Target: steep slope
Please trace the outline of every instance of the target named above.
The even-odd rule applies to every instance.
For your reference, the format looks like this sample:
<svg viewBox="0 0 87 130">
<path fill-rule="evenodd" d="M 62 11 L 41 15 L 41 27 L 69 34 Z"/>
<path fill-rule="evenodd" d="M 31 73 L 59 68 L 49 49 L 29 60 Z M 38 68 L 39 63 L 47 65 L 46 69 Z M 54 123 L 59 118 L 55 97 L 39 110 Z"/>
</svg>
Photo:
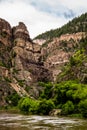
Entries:
<svg viewBox="0 0 87 130">
<path fill-rule="evenodd" d="M 2 19 L 0 19 L 0 106 L 6 105 L 7 104 L 6 99 L 6 98 L 10 93 L 10 95 L 14 93 L 14 90 L 12 89 L 10 83 L 9 85 L 10 80 L 8 79 L 8 75 L 10 67 L 11 67 L 10 52 L 12 47 L 11 46 L 11 34 L 12 36 L 11 30 L 12 32 L 10 24 L 4 20 Z"/>
<path fill-rule="evenodd" d="M 51 30 L 41 34 L 34 38 L 35 39 L 41 39 L 48 40 L 56 37 L 60 37 L 61 35 L 69 33 L 70 34 L 80 32 L 87 32 L 87 13 L 83 14 L 80 16 L 76 18 L 75 18 L 71 21 L 70 21 L 66 24 L 60 28 L 53 30 Z"/>
<path fill-rule="evenodd" d="M 13 65 L 13 69 L 14 68 L 19 71 L 18 72 L 16 76 L 18 79 L 22 80 L 26 80 L 28 84 L 33 83 L 31 82 L 36 82 L 41 80 L 41 81 L 43 80 L 44 81 L 49 79 L 49 81 L 51 77 L 49 77 L 50 75 L 50 71 L 45 68 L 44 67 L 42 63 L 42 61 L 40 61 L 41 53 L 41 49 L 39 45 L 32 42 L 32 41 L 29 36 L 26 26 L 22 23 L 19 23 L 19 25 L 13 28 L 14 44 L 13 48 L 12 49 L 13 53 L 15 53 L 15 56 L 12 61 Z M 47 74 L 49 78 L 46 78 L 46 74 Z"/>
<path fill-rule="evenodd" d="M 61 73 L 61 70 L 64 65 L 68 62 L 69 62 L 70 57 L 75 53 L 76 49 L 78 49 L 80 47 L 80 43 L 79 43 L 81 39 L 85 38 L 87 34 L 86 35 L 87 27 L 87 13 L 83 14 L 79 17 L 74 19 L 62 27 L 58 29 L 49 31 L 38 36 L 34 39 L 34 42 L 39 43 L 37 44 L 41 45 L 41 52 L 43 56 L 44 66 L 51 70 L 52 70 L 53 74 L 54 80 L 55 81 L 58 74 Z"/>
<path fill-rule="evenodd" d="M 87 81 L 86 66 L 87 68 L 87 55 L 86 57 L 87 51 L 86 53 L 87 47 L 87 35 L 86 31 L 87 23 L 87 13 L 82 15 L 81 16 L 81 17 L 76 18 L 67 24 L 62 27 L 62 28 L 47 32 L 47 33 L 42 34 L 36 38 L 32 41 L 29 35 L 27 28 L 24 23 L 20 22 L 17 26 L 13 27 L 11 27 L 9 23 L 6 21 L 2 19 L 0 19 L 0 104 L 1 106 L 6 105 L 11 103 L 9 96 L 9 95 L 13 95 L 17 94 L 20 96 L 27 96 L 35 98 L 38 98 L 40 93 L 41 92 L 43 87 L 39 86 L 37 82 L 56 82 L 54 81 L 60 82 L 64 80 L 77 79 L 82 83 L 86 83 Z"/>
<path fill-rule="evenodd" d="M 61 72 L 59 76 L 58 74 L 57 81 L 58 82 L 60 82 L 64 80 L 64 81 L 67 80 L 65 81 L 70 80 L 76 80 L 80 82 L 81 83 L 87 84 L 87 37 L 83 39 L 78 43 L 80 44 L 80 48 L 76 50 L 74 54 L 70 57 L 69 62 L 62 68 L 62 72 Z"/>
<path fill-rule="evenodd" d="M 38 96 L 39 90 L 39 88 L 37 88 L 36 83 L 40 81 L 47 82 L 45 81 L 50 81 L 52 80 L 52 76 L 50 71 L 46 68 L 43 65 L 42 61 L 40 60 L 41 58 L 41 47 L 38 45 L 32 42 L 32 40 L 31 40 L 27 29 L 24 23 L 20 22 L 18 26 L 11 28 L 10 24 L 6 21 L 2 19 L 0 19 L 0 96 L 0 101 L 3 103 L 0 103 L 0 105 L 6 105 L 7 103 L 5 99 L 10 95 L 16 92 L 21 96 L 27 95 L 28 96 Z M 3 97 L 3 101 L 2 99 Z"/>
</svg>

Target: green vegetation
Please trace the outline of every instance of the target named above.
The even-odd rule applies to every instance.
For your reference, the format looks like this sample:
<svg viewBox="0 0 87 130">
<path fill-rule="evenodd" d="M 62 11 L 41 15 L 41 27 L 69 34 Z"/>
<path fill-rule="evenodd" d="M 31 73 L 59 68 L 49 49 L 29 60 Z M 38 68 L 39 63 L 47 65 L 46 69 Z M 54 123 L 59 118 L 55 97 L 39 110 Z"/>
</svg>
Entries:
<svg viewBox="0 0 87 130">
<path fill-rule="evenodd" d="M 84 99 L 83 101 L 82 99 L 78 105 L 78 108 L 79 110 L 83 116 L 84 117 L 86 117 L 87 119 L 87 99 Z"/>
<path fill-rule="evenodd" d="M 55 85 L 55 93 L 54 100 L 55 104 L 57 107 L 62 109 L 62 113 L 63 115 L 66 114 L 64 115 L 71 114 L 82 113 L 82 116 L 84 116 L 83 112 L 83 108 L 84 110 L 85 116 L 87 116 L 87 112 L 86 114 L 87 109 L 84 108 L 87 108 L 87 102 L 86 104 L 87 100 L 87 85 L 82 84 L 76 81 L 64 81 L 66 82 L 62 82 L 60 83 Z"/>
<path fill-rule="evenodd" d="M 19 102 L 18 106 L 21 111 L 26 114 L 30 114 L 28 113 L 33 114 L 31 113 L 36 114 L 37 113 L 37 109 L 39 102 L 35 100 L 31 99 L 27 97 L 26 98 L 22 98 Z"/>
<path fill-rule="evenodd" d="M 60 82 L 66 80 L 76 80 L 76 78 L 79 82 L 84 83 L 86 84 L 87 82 L 87 76 L 86 75 L 87 71 L 87 67 L 85 66 L 87 62 L 86 46 L 86 44 L 84 46 L 81 45 L 84 44 L 82 41 L 80 47 L 80 48 L 76 50 L 74 54 L 70 57 L 69 63 L 68 63 L 62 68 L 62 72 L 59 76 L 58 74 L 57 81 L 58 82 Z M 86 38 L 85 42 L 86 43 L 87 43 L 87 39 Z"/>
<path fill-rule="evenodd" d="M 41 100 L 37 100 L 31 99 L 27 97 L 26 98 L 22 98 L 19 102 L 19 106 L 18 104 L 20 110 L 24 113 L 27 114 L 39 114 L 48 115 L 50 111 L 54 108 L 54 103 L 50 100 L 46 100 L 46 99 L 39 101 Z"/>
<path fill-rule="evenodd" d="M 73 105 L 72 101 L 67 101 L 62 107 L 62 114 L 66 115 L 64 114 L 68 115 L 66 114 L 72 114 L 74 110 L 74 103 Z"/>
<path fill-rule="evenodd" d="M 79 50 L 70 58 L 70 64 L 71 66 L 78 65 L 78 66 L 82 64 L 84 61 L 85 60 L 87 60 L 87 56 L 84 54 L 85 50 L 83 49 Z"/>
<path fill-rule="evenodd" d="M 14 93 L 7 96 L 6 98 L 6 102 L 11 106 L 17 106 L 18 104 L 18 100 L 19 102 L 20 97 L 15 91 Z"/>
<path fill-rule="evenodd" d="M 71 81 L 66 81 L 52 85 L 51 83 L 48 83 L 49 88 L 46 89 L 49 91 L 51 87 L 53 89 L 52 93 L 54 94 L 49 96 L 47 95 L 49 95 L 47 91 L 46 90 L 45 88 L 44 91 L 44 95 L 42 99 L 42 93 L 40 99 L 37 100 L 29 98 L 30 97 L 21 98 L 19 101 L 18 106 L 21 112 L 22 112 L 26 114 L 39 114 L 48 115 L 51 110 L 55 108 L 56 109 L 61 109 L 61 114 L 64 115 L 74 115 L 78 116 L 80 115 L 82 117 L 87 117 L 87 86 L 86 84 L 82 84 L 76 81 L 69 80 Z M 42 83 L 42 86 L 47 86 L 47 83 Z"/>
<path fill-rule="evenodd" d="M 79 17 L 75 18 L 71 21 L 70 21 L 65 25 L 60 28 L 53 30 L 48 31 L 39 35 L 36 37 L 34 38 L 37 39 L 47 39 L 45 40 L 51 39 L 55 37 L 58 37 L 62 35 L 62 34 L 66 34 L 69 33 L 70 34 L 80 32 L 87 32 L 87 13 L 86 13 L 84 14 L 83 14 Z"/>
<path fill-rule="evenodd" d="M 51 99 L 49 100 L 44 99 L 40 101 L 38 108 L 38 114 L 48 115 L 50 111 L 54 108 L 55 108 L 55 106 L 52 100 Z"/>
<path fill-rule="evenodd" d="M 44 88 L 44 92 L 43 90 L 40 94 L 40 99 L 47 99 L 47 100 L 51 98 L 52 97 L 53 89 L 52 91 L 53 85 L 53 84 L 49 82 L 50 83 L 42 83 L 44 82 L 38 84 Z"/>
<path fill-rule="evenodd" d="M 69 80 L 67 81 L 63 81 L 60 83 L 53 84 L 51 83 L 40 83 L 38 84 L 44 88 L 44 89 L 40 94 L 40 95 L 39 99 L 32 99 L 28 97 L 23 97 L 21 98 L 17 95 L 19 94 L 14 93 L 6 98 L 6 102 L 12 107 L 16 106 L 16 108 L 20 110 L 22 113 L 27 114 L 33 114 L 44 115 L 48 115 L 50 111 L 52 111 L 54 109 L 60 109 L 61 111 L 61 115 L 69 115 L 79 117 L 77 116 L 83 117 L 87 117 L 87 84 L 83 84 L 77 81 L 73 80 Z"/>
</svg>

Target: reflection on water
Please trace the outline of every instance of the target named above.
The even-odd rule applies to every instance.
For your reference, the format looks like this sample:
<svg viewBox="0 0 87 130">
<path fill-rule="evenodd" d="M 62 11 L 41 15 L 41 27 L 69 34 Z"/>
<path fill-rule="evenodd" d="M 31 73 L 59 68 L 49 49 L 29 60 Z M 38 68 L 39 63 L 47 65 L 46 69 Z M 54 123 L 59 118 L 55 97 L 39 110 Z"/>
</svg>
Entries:
<svg viewBox="0 0 87 130">
<path fill-rule="evenodd" d="M 16 114 L 11 114 L 4 113 L 0 114 L 0 130 L 87 130 L 87 120 L 76 119 L 64 118 L 66 117 L 62 118 L 58 117 L 42 116 L 27 116 Z"/>
</svg>

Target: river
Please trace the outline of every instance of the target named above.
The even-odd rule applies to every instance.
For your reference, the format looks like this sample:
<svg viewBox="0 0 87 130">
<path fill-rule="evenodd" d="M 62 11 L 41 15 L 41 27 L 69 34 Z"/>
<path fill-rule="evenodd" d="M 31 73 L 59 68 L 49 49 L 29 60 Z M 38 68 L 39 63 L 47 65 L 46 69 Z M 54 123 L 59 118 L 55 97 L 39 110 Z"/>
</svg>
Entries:
<svg viewBox="0 0 87 130">
<path fill-rule="evenodd" d="M 43 116 L 29 116 L 18 114 L 4 113 L 0 113 L 0 130 L 87 130 L 87 120 L 83 119 L 78 119 L 63 117 L 59 117 Z"/>
</svg>

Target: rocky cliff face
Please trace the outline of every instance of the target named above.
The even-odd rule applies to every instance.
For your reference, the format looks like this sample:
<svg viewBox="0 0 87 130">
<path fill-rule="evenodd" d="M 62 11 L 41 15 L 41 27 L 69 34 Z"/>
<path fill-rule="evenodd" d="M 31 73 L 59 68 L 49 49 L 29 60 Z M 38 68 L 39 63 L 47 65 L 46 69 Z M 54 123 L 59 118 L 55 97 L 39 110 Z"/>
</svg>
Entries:
<svg viewBox="0 0 87 130">
<path fill-rule="evenodd" d="M 37 44 L 33 43 L 29 36 L 29 34 L 26 27 L 23 23 L 19 23 L 19 25 L 13 28 L 14 45 L 15 46 L 11 49 L 13 49 L 13 53 L 17 54 L 16 55 L 14 59 L 13 57 L 13 67 L 15 63 L 15 67 L 18 71 L 19 69 L 19 73 L 15 76 L 22 80 L 27 80 L 28 84 L 32 83 L 33 82 L 38 82 L 40 79 L 40 81 L 44 80 L 43 81 L 47 79 L 47 80 L 52 78 L 48 76 L 50 76 L 46 68 L 42 65 L 42 61 L 40 61 L 41 55 L 41 47 Z"/>
<path fill-rule="evenodd" d="M 9 23 L 2 19 L 0 19 L 0 42 L 3 42 L 3 44 L 8 46 L 9 45 L 11 44 L 11 39 L 12 31 L 11 27 Z"/>
<path fill-rule="evenodd" d="M 79 41 L 86 36 L 85 32 L 81 32 L 70 34 L 65 34 L 55 38 L 46 40 L 42 39 L 42 40 L 37 39 L 34 41 L 32 41 L 29 35 L 27 28 L 24 23 L 20 22 L 17 26 L 13 27 L 9 26 L 11 25 L 6 21 L 2 19 L 0 19 L 0 106 L 6 105 L 11 102 L 6 100 L 9 95 L 11 95 L 16 92 L 21 96 L 26 96 L 24 95 L 30 96 L 34 96 L 32 97 L 37 98 L 42 88 L 37 85 L 37 83 L 41 81 L 44 82 L 52 81 L 52 82 L 56 81 L 57 76 L 61 73 L 63 67 L 68 63 L 71 56 L 75 53 L 75 49 L 80 47 L 79 46 Z"/>
<path fill-rule="evenodd" d="M 6 21 L 2 19 L 0 19 L 0 96 L 0 105 L 6 105 L 6 101 L 5 99 L 8 95 L 13 93 L 15 90 L 21 97 L 22 95 L 35 96 L 35 97 L 39 96 L 39 89 L 36 84 L 37 82 L 42 81 L 51 81 L 52 79 L 52 75 L 51 71 L 44 66 L 42 60 L 41 50 L 41 46 L 37 44 L 34 43 L 30 38 L 27 28 L 24 23 L 20 22 L 18 26 L 11 28 L 10 24 Z M 3 101 L 2 99 L 3 97 Z"/>
<path fill-rule="evenodd" d="M 60 74 L 62 69 L 65 64 L 69 62 L 70 57 L 74 54 L 75 50 L 75 48 L 79 48 L 79 44 L 80 46 L 79 42 L 81 39 L 86 37 L 86 33 L 84 32 L 77 32 L 79 33 L 67 34 L 62 35 L 59 37 L 57 37 L 50 40 L 48 39 L 49 40 L 41 39 L 35 39 L 34 41 L 38 43 L 42 47 L 41 52 L 43 58 L 44 64 L 45 67 L 52 71 L 53 76 L 53 80 L 56 81 L 57 74 L 58 75 Z"/>
</svg>

